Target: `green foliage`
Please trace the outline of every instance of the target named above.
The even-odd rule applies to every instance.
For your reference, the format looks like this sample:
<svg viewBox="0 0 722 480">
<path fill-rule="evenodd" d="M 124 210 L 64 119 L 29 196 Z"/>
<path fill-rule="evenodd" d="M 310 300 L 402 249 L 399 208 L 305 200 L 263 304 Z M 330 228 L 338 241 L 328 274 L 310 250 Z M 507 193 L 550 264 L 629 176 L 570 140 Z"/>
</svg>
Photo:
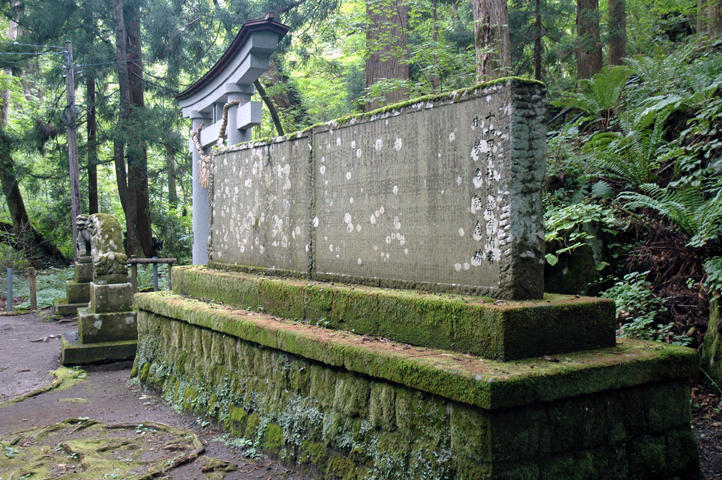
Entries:
<svg viewBox="0 0 722 480">
<path fill-rule="evenodd" d="M 552 267 L 557 263 L 559 255 L 571 252 L 597 238 L 586 228 L 593 224 L 599 227 L 601 231 L 614 235 L 625 228 L 625 223 L 615 216 L 613 209 L 594 203 L 578 203 L 565 206 L 548 208 L 545 214 L 545 241 L 548 247 L 554 248 L 553 253 L 546 253 L 546 260 Z M 600 263 L 597 267 L 601 270 L 606 264 Z"/>
<path fill-rule="evenodd" d="M 666 340 L 675 344 L 686 345 L 692 340 L 684 335 L 676 335 L 671 332 L 672 324 L 655 323 L 659 316 L 668 310 L 662 299 L 654 295 L 651 289 L 651 283 L 645 279 L 649 272 L 634 272 L 626 275 L 622 280 L 617 282 L 609 289 L 601 293 L 602 297 L 609 298 L 615 300 L 617 320 L 619 324 L 618 335 L 624 337 L 661 341 Z"/>
<path fill-rule="evenodd" d="M 631 74 L 631 69 L 624 66 L 607 66 L 590 79 L 583 79 L 579 81 L 579 91 L 567 93 L 554 103 L 558 106 L 566 107 L 580 110 L 586 114 L 586 121 L 595 120 L 601 116 L 603 128 L 608 127 L 612 115 L 619 105 L 624 88 Z"/>
<path fill-rule="evenodd" d="M 706 278 L 705 277 L 704 285 L 708 292 L 708 294 L 722 295 L 722 256 L 718 256 L 710 259 L 705 262 L 704 266 Z"/>
<path fill-rule="evenodd" d="M 624 192 L 618 196 L 624 202 L 626 207 L 632 209 L 651 209 L 669 220 L 672 224 L 691 237 L 688 245 L 692 247 L 702 247 L 709 241 L 719 238 L 722 233 L 722 189 L 717 190 L 715 196 L 705 200 L 703 192 L 693 187 L 688 187 L 680 189 L 663 188 L 655 184 L 646 184 L 639 186 L 644 193 L 630 192 Z"/>
<path fill-rule="evenodd" d="M 0 270 L 3 275 L 8 267 L 16 271 L 25 271 L 29 265 L 28 261 L 21 252 L 19 252 L 6 243 L 0 243 Z"/>
</svg>

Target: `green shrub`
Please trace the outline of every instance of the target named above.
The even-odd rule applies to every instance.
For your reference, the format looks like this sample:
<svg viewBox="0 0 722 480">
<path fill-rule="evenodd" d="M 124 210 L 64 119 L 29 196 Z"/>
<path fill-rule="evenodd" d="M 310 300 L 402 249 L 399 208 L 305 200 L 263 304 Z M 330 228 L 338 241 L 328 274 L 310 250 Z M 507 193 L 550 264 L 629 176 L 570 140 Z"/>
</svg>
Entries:
<svg viewBox="0 0 722 480">
<path fill-rule="evenodd" d="M 655 296 L 651 290 L 651 283 L 646 280 L 647 272 L 633 272 L 624 276 L 624 278 L 609 289 L 601 293 L 602 297 L 614 299 L 616 307 L 616 315 L 619 327 L 617 332 L 618 336 L 648 340 L 665 341 L 676 344 L 685 345 L 690 344 L 691 338 L 684 335 L 677 335 L 672 332 L 672 323 L 657 323 L 656 321 L 667 309 L 662 299 Z"/>
</svg>

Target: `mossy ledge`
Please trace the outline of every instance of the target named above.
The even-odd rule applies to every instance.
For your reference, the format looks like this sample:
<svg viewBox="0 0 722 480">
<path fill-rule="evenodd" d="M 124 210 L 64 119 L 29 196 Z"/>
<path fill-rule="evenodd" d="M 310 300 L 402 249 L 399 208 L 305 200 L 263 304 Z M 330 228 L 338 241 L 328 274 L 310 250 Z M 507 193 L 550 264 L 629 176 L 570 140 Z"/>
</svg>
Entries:
<svg viewBox="0 0 722 480">
<path fill-rule="evenodd" d="M 644 342 L 622 341 L 618 347 L 546 360 L 538 359 L 504 363 L 487 361 L 466 355 L 415 348 L 324 329 L 285 322 L 263 315 L 210 305 L 165 294 L 139 294 L 139 347 L 132 374 L 162 391 L 164 398 L 175 406 L 217 418 L 228 431 L 239 437 L 247 455 L 266 453 L 310 469 L 318 479 L 419 479 L 448 480 L 519 479 L 701 479 L 695 441 L 690 429 L 689 387 L 685 377 L 694 367 L 694 351 Z M 414 387 L 426 381 L 428 386 L 443 396 Z M 466 402 L 486 401 L 493 408 L 482 408 Z M 514 407 L 501 400 L 503 396 L 517 400 Z M 164 314 L 148 312 L 151 307 Z"/>
<path fill-rule="evenodd" d="M 175 293 L 243 309 L 259 311 L 308 323 L 365 335 L 381 336 L 399 342 L 472 354 L 491 359 L 504 360 L 615 346 L 614 302 L 607 299 L 558 295 L 547 295 L 543 300 L 525 301 L 495 301 L 486 297 L 327 283 L 301 279 L 219 270 L 195 265 L 173 268 L 173 287 Z"/>
<path fill-rule="evenodd" d="M 466 354 L 400 344 L 381 338 L 373 338 L 282 319 L 271 315 L 235 309 L 183 297 L 166 292 L 154 292 L 136 295 L 136 302 L 142 316 L 149 312 L 319 362 L 323 364 L 395 383 L 481 408 L 501 408 L 557 399 L 676 378 L 688 378 L 696 371 L 698 360 L 696 351 L 686 348 L 644 341 L 620 340 L 617 347 L 564 354 L 562 358 L 530 358 L 508 362 L 492 361 Z"/>
</svg>

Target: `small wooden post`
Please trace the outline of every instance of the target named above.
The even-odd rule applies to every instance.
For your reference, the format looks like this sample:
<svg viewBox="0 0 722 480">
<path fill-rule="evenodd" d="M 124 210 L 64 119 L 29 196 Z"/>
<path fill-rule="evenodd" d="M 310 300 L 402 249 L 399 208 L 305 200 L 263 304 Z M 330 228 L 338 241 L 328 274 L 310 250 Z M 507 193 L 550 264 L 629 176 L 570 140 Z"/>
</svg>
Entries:
<svg viewBox="0 0 722 480">
<path fill-rule="evenodd" d="M 158 263 L 153 261 L 152 266 L 152 273 L 153 291 L 157 291 L 158 289 Z M 156 257 L 152 257 L 154 260 L 158 258 Z"/>
<path fill-rule="evenodd" d="M 168 289 L 172 291 L 172 268 L 173 264 L 172 262 L 168 264 L 168 269 L 167 273 L 168 277 Z"/>
<path fill-rule="evenodd" d="M 36 276 L 34 267 L 29 267 L 28 272 L 29 289 L 30 301 L 30 307 L 32 311 L 37 310 L 37 299 L 36 280 Z"/>
<path fill-rule="evenodd" d="M 6 270 L 7 280 L 7 286 L 6 309 L 7 312 L 11 312 L 12 310 L 13 291 L 12 290 L 12 280 L 13 270 L 9 266 Z"/>
<path fill-rule="evenodd" d="M 131 281 L 132 289 L 133 293 L 136 293 L 138 289 L 138 268 L 136 263 L 132 263 L 131 266 Z"/>
</svg>

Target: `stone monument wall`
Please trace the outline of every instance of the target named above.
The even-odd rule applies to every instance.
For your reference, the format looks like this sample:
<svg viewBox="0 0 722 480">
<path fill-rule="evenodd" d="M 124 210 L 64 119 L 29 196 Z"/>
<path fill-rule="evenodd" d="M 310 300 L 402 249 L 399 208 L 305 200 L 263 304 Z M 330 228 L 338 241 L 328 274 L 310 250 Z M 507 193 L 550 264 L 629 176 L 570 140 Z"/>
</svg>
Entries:
<svg viewBox="0 0 722 480">
<path fill-rule="evenodd" d="M 544 87 L 536 82 L 508 79 L 433 98 L 423 98 L 362 116 L 330 122 L 289 138 L 231 147 L 215 154 L 212 172 L 210 255 L 211 263 L 241 265 L 294 273 L 320 280 L 337 280 L 383 286 L 466 292 L 504 298 L 541 298 L 543 291 L 544 235 L 541 193 L 545 171 L 545 136 L 543 118 Z"/>
</svg>

